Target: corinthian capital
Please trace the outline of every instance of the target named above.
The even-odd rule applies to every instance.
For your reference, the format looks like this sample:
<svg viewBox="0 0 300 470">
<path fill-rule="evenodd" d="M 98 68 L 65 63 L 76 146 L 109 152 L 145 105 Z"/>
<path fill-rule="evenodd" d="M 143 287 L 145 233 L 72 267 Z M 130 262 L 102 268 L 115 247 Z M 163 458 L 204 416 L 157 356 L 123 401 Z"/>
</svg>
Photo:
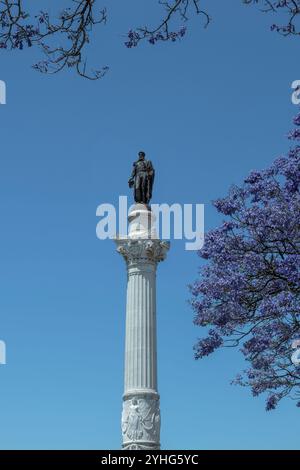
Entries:
<svg viewBox="0 0 300 470">
<path fill-rule="evenodd" d="M 148 262 L 157 263 L 164 260 L 168 251 L 170 246 L 169 242 L 156 239 L 116 239 L 117 251 L 122 254 L 127 264 L 130 264 L 138 262 Z"/>
</svg>

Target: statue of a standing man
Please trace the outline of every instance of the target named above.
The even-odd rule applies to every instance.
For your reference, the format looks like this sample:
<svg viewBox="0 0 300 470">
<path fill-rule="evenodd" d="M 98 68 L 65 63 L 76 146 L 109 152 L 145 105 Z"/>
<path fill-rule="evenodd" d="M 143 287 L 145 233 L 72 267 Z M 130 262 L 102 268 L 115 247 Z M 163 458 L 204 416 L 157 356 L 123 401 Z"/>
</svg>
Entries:
<svg viewBox="0 0 300 470">
<path fill-rule="evenodd" d="M 148 205 L 150 200 L 152 196 L 152 191 L 155 173 L 153 166 L 151 161 L 145 159 L 145 152 L 140 151 L 138 155 L 138 160 L 133 163 L 133 168 L 131 176 L 128 182 L 130 187 L 134 187 L 134 198 L 135 202 L 143 204 Z"/>
</svg>

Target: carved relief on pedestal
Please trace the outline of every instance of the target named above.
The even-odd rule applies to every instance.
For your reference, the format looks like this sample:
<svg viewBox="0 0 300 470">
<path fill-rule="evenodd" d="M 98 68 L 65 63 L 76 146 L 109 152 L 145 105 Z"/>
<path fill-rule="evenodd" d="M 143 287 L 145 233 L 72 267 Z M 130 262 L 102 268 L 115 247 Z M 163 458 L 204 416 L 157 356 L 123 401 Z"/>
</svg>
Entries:
<svg viewBox="0 0 300 470">
<path fill-rule="evenodd" d="M 144 448 L 144 443 L 146 447 L 151 446 L 159 446 L 160 434 L 160 419 L 159 400 L 157 396 L 148 395 L 126 398 L 123 404 L 122 421 L 123 444 L 128 448 Z"/>
</svg>

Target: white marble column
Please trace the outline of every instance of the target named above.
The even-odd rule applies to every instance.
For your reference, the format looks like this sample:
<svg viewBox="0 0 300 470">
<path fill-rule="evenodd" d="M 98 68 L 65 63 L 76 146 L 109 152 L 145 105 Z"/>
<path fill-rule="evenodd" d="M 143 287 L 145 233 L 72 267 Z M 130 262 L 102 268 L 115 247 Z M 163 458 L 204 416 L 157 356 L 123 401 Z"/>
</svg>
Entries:
<svg viewBox="0 0 300 470">
<path fill-rule="evenodd" d="M 123 449 L 160 449 L 160 415 L 159 396 L 157 388 L 157 358 L 156 335 L 156 271 L 157 263 L 164 260 L 170 243 L 157 239 L 154 227 L 154 217 L 147 207 L 139 204 L 133 207 L 129 215 L 129 234 L 127 238 L 117 239 L 117 251 L 122 254 L 126 262 L 128 278 L 127 287 L 126 322 L 125 353 L 125 371 L 122 422 Z"/>
</svg>

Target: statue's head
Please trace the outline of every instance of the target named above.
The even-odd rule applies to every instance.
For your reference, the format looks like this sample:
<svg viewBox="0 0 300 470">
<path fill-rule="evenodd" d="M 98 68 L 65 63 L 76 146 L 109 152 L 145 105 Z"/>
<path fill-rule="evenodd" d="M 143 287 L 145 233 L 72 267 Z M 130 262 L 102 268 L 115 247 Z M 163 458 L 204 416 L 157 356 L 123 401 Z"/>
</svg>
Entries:
<svg viewBox="0 0 300 470">
<path fill-rule="evenodd" d="M 141 151 L 138 153 L 139 159 L 140 160 L 144 160 L 145 158 L 145 152 Z"/>
</svg>

